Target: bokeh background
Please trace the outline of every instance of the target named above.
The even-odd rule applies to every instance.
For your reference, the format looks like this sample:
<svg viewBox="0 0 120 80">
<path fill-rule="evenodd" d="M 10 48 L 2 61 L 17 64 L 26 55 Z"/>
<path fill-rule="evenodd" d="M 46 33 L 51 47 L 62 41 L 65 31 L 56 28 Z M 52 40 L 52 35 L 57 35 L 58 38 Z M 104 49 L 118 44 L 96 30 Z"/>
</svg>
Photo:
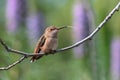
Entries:
<svg viewBox="0 0 120 80">
<path fill-rule="evenodd" d="M 68 26 L 72 26 L 73 27 L 69 28 L 63 30 L 59 32 L 59 44 L 58 48 L 62 48 L 70 45 L 84 38 L 89 35 L 106 16 L 116 5 L 119 1 L 120 0 L 0 0 L 0 38 L 2 38 L 6 43 L 10 47 L 17 50 L 23 51 L 28 53 L 32 53 L 36 44 L 37 41 L 44 31 L 44 29 L 48 26 L 54 25 L 58 27 L 66 25 Z M 67 51 L 62 52 L 58 54 L 45 56 L 39 60 L 33 63 L 30 63 L 30 59 L 26 59 L 26 60 L 7 71 L 0 71 L 0 80 L 120 80 L 120 12 L 118 12 L 114 14 L 114 15 L 104 26 L 96 35 L 91 41 L 88 41 L 78 47 L 75 48 Z M 18 55 L 9 53 L 0 45 L 0 67 L 6 66 L 12 63 L 20 58 L 22 56 Z"/>
</svg>

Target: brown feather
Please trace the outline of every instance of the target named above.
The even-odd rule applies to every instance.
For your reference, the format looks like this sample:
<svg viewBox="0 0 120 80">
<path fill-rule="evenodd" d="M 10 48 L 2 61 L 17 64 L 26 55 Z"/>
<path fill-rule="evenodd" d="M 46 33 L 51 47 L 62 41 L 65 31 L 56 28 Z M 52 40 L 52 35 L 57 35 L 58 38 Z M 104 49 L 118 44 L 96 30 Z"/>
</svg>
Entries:
<svg viewBox="0 0 120 80">
<path fill-rule="evenodd" d="M 45 34 L 43 34 L 38 41 L 38 43 L 36 45 L 34 52 L 34 54 L 36 54 L 40 53 L 41 49 L 41 48 L 44 44 L 46 39 L 44 35 Z M 43 56 L 34 56 L 31 58 L 31 62 L 33 62 Z"/>
</svg>

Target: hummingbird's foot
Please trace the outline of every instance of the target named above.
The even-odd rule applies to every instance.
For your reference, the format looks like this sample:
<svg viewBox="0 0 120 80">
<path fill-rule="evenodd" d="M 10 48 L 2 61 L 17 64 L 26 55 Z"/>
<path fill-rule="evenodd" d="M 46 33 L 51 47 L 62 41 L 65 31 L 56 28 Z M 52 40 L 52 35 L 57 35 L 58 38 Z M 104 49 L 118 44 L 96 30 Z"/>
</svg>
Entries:
<svg viewBox="0 0 120 80">
<path fill-rule="evenodd" d="M 56 50 L 51 50 L 50 54 L 55 54 Z"/>
</svg>

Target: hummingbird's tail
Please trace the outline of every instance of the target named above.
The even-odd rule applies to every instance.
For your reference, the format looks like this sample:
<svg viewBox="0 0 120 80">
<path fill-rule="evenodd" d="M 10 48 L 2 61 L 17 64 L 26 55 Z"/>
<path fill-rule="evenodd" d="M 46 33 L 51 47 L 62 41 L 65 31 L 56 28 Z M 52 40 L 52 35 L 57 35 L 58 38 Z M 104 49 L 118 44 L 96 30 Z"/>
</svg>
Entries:
<svg viewBox="0 0 120 80">
<path fill-rule="evenodd" d="M 32 57 L 30 61 L 31 62 L 33 62 L 42 57 L 44 55 L 38 55 L 40 56 L 36 55 Z"/>
</svg>

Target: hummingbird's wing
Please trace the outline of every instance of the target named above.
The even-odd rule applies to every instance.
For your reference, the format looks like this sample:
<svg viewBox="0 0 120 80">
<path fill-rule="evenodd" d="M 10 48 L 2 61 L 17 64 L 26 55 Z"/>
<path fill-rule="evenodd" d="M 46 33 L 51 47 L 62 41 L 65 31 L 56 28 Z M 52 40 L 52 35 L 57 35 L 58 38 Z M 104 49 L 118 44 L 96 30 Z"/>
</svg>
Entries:
<svg viewBox="0 0 120 80">
<path fill-rule="evenodd" d="M 38 41 L 38 42 L 35 48 L 34 53 L 35 54 L 36 54 L 40 53 L 41 49 L 41 48 L 44 44 L 46 39 L 44 35 L 45 34 L 43 34 Z M 31 59 L 31 62 L 33 62 L 43 56 L 41 55 L 37 56 L 33 56 Z"/>
<path fill-rule="evenodd" d="M 39 53 L 41 50 L 41 48 L 44 44 L 46 39 L 44 35 L 45 34 L 43 34 L 38 41 L 38 42 L 35 48 L 34 53 Z"/>
</svg>

